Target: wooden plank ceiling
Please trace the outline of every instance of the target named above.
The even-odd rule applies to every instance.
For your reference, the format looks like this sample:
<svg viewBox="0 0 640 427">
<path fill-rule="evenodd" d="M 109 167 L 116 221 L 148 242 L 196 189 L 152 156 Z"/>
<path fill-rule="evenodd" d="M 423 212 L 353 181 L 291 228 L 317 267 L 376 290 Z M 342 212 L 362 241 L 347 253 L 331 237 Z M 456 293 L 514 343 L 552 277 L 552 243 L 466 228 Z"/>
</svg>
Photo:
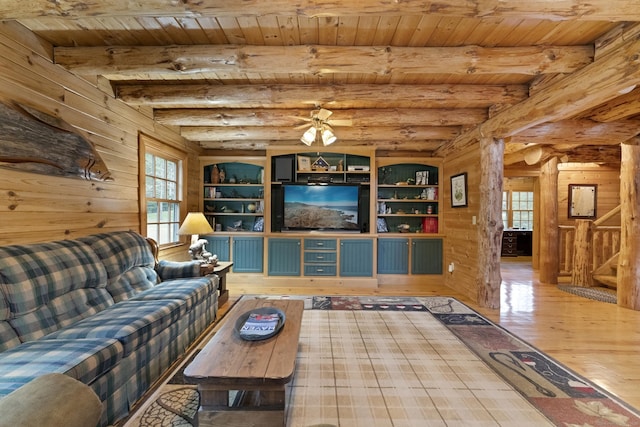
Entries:
<svg viewBox="0 0 640 427">
<path fill-rule="evenodd" d="M 509 1 L 481 0 L 404 1 L 362 0 L 344 3 L 325 0 L 231 2 L 227 0 L 199 2 L 152 0 L 143 1 L 0 0 L 0 18 L 17 21 L 54 46 L 54 61 L 133 106 L 149 110 L 158 122 L 176 127 L 185 138 L 198 142 L 206 150 L 263 150 L 270 146 L 298 144 L 312 110 L 325 107 L 333 112 L 329 120 L 341 146 L 374 146 L 383 154 L 418 152 L 424 155 L 446 155 L 484 135 L 506 138 L 505 163 L 518 165 L 558 155 L 571 161 L 620 162 L 620 143 L 632 141 L 640 131 L 640 32 L 634 22 L 640 21 L 640 0 L 543 0 Z"/>
</svg>

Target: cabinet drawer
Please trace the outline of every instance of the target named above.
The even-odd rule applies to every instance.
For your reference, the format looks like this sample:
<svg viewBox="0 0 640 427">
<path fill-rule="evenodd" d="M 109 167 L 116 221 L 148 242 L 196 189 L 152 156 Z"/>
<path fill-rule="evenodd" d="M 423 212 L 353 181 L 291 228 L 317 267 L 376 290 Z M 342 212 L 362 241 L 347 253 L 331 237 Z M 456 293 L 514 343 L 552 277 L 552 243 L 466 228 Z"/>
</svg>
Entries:
<svg viewBox="0 0 640 427">
<path fill-rule="evenodd" d="M 330 251 L 305 251 L 304 256 L 304 263 L 330 263 L 335 264 L 337 260 L 337 256 L 336 252 Z"/>
<path fill-rule="evenodd" d="M 324 265 L 308 264 L 304 266 L 304 276 L 336 276 L 336 265 Z"/>
<path fill-rule="evenodd" d="M 337 250 L 337 239 L 304 239 L 304 249 L 316 249 Z"/>
</svg>

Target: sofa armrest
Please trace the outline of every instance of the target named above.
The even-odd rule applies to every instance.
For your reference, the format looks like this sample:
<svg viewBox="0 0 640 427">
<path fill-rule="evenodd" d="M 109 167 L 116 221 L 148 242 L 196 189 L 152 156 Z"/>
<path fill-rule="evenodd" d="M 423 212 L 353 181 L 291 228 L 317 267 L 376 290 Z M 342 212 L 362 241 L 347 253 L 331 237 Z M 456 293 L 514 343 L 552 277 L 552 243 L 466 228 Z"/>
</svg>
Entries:
<svg viewBox="0 0 640 427">
<path fill-rule="evenodd" d="M 32 426 L 65 427 L 81 427 L 96 426 L 100 420 L 103 408 L 100 400 L 93 390 L 83 383 L 63 374 L 53 373 L 41 376 L 26 384 L 4 397 L 0 401 L 0 427 Z"/>
<path fill-rule="evenodd" d="M 161 260 L 157 265 L 156 270 L 162 281 L 173 279 L 196 277 L 201 277 L 200 268 L 200 261 L 197 260 L 180 262 Z"/>
</svg>

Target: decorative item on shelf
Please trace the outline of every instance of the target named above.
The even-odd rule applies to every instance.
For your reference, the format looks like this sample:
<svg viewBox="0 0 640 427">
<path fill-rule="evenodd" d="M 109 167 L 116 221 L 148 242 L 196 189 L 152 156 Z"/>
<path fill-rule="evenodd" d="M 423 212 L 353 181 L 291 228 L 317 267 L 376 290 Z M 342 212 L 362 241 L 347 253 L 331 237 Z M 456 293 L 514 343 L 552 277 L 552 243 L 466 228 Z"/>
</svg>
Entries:
<svg viewBox="0 0 640 427">
<path fill-rule="evenodd" d="M 213 233 L 213 229 L 202 212 L 189 212 L 178 231 L 178 235 L 191 235 L 191 244 L 189 248 L 189 252 L 193 260 L 206 260 L 211 254 L 207 252 L 205 247 L 207 242 L 205 239 L 199 239 L 199 235 Z M 203 258 L 206 254 L 207 257 Z"/>
<path fill-rule="evenodd" d="M 218 164 L 214 164 L 211 171 L 210 177 L 210 181 L 212 184 L 216 184 L 220 183 L 220 171 L 217 165 Z"/>
<path fill-rule="evenodd" d="M 416 177 L 415 181 L 416 185 L 427 185 L 428 183 L 428 178 L 429 172 L 427 171 L 417 171 L 416 173 Z"/>
<path fill-rule="evenodd" d="M 311 166 L 312 170 L 319 171 L 325 171 L 329 170 L 330 165 L 329 164 L 322 156 L 319 156 L 314 162 Z"/>
<path fill-rule="evenodd" d="M 298 170 L 301 171 L 310 171 L 311 169 L 311 161 L 309 157 L 305 156 L 299 156 L 297 157 L 298 163 Z"/>
<path fill-rule="evenodd" d="M 381 167 L 380 170 L 380 175 L 381 181 L 380 183 L 384 185 L 388 185 L 389 183 L 389 179 L 392 172 L 392 169 L 389 167 Z"/>
<path fill-rule="evenodd" d="M 384 218 L 377 218 L 377 232 L 381 233 L 385 233 L 389 231 L 388 228 L 386 221 Z"/>
<path fill-rule="evenodd" d="M 343 161 L 344 160 L 340 159 L 337 166 L 337 171 L 342 171 L 344 170 L 344 166 Z"/>
<path fill-rule="evenodd" d="M 256 204 L 252 203 L 249 203 L 247 206 L 247 211 L 250 213 L 255 213 L 257 208 Z"/>
<path fill-rule="evenodd" d="M 243 224 L 242 220 L 237 220 L 239 221 L 235 221 L 232 226 L 228 226 L 227 229 L 227 231 L 233 231 L 235 232 L 240 231 L 244 231 L 242 228 L 242 224 Z"/>
<path fill-rule="evenodd" d="M 426 199 L 433 200 L 437 200 L 437 189 L 433 187 L 432 187 L 425 189 L 426 191 Z"/>
<path fill-rule="evenodd" d="M 401 233 L 406 233 L 410 231 L 410 225 L 408 224 L 399 224 L 397 227 L 398 231 Z"/>
<path fill-rule="evenodd" d="M 224 169 L 220 168 L 219 173 L 219 183 L 224 183 L 224 182 L 226 178 L 226 173 Z"/>
</svg>

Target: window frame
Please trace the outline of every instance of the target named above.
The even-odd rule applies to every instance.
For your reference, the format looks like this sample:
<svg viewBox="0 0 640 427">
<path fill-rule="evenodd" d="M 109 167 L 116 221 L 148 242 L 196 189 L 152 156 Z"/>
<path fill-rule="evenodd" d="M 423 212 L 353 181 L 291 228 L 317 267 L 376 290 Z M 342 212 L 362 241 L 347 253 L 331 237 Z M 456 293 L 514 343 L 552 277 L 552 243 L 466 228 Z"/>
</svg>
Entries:
<svg viewBox="0 0 640 427">
<path fill-rule="evenodd" d="M 146 134 L 140 132 L 139 137 L 139 198 L 140 224 L 141 234 L 146 236 L 148 232 L 148 220 L 146 186 L 146 158 L 147 154 L 151 154 L 162 159 L 175 162 L 177 166 L 177 170 L 176 174 L 177 180 L 176 196 L 177 198 L 179 224 L 186 215 L 186 208 L 187 204 L 185 198 L 187 191 L 187 162 L 188 156 L 186 152 L 175 148 L 168 144 Z M 160 250 L 184 244 L 183 238 L 179 236 L 176 242 L 162 243 L 158 242 Z M 157 236 L 148 236 L 156 240 Z"/>
<path fill-rule="evenodd" d="M 506 210 L 502 209 L 502 213 L 506 212 L 506 221 L 504 227 L 508 229 L 513 229 L 514 223 L 514 212 L 529 212 L 531 216 L 529 221 L 526 222 L 530 223 L 530 228 L 524 228 L 520 227 L 517 229 L 528 230 L 533 230 L 534 224 L 534 219 L 535 211 L 534 207 L 535 199 L 535 195 L 534 191 L 530 190 L 510 189 L 504 189 L 503 192 L 503 206 L 504 204 L 504 198 L 506 193 L 506 203 L 507 205 Z M 532 205 L 531 209 L 521 209 L 513 210 L 513 193 L 529 193 Z M 504 222 L 504 215 L 503 220 Z"/>
</svg>

